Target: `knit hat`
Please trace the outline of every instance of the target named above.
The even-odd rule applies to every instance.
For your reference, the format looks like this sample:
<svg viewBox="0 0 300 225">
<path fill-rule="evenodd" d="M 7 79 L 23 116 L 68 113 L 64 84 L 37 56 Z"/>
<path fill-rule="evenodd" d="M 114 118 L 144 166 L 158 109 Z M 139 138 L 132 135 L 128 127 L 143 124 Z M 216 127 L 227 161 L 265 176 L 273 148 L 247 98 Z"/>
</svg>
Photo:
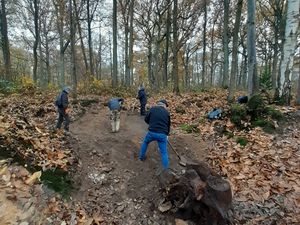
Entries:
<svg viewBox="0 0 300 225">
<path fill-rule="evenodd" d="M 164 99 L 162 99 L 158 101 L 158 103 L 162 103 L 167 106 L 165 107 L 168 107 L 168 104 L 166 100 Z"/>
<path fill-rule="evenodd" d="M 67 86 L 63 88 L 63 91 L 67 93 L 69 93 L 71 90 L 71 88 Z"/>
</svg>

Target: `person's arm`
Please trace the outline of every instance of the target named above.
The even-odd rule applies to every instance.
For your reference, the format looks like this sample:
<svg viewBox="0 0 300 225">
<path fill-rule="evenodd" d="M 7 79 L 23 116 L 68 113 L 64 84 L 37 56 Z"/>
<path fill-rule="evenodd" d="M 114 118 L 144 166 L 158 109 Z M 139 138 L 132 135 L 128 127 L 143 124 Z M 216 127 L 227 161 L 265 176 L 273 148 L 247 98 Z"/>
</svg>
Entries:
<svg viewBox="0 0 300 225">
<path fill-rule="evenodd" d="M 171 122 L 170 115 L 169 113 L 168 118 L 168 134 L 169 136 L 170 130 Z"/>
<path fill-rule="evenodd" d="M 146 115 L 144 120 L 148 125 L 150 120 L 151 109 L 150 110 Z"/>
<path fill-rule="evenodd" d="M 68 96 L 65 92 L 63 95 L 62 93 L 61 100 L 63 108 L 63 109 L 67 109 L 69 104 L 68 97 Z"/>
</svg>

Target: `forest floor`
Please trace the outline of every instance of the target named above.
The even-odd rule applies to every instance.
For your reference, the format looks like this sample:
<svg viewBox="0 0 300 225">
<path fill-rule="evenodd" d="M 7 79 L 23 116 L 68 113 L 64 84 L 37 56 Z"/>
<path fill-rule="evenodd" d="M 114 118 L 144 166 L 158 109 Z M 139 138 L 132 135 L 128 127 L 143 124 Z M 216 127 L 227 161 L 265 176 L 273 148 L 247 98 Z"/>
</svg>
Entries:
<svg viewBox="0 0 300 225">
<path fill-rule="evenodd" d="M 107 106 L 105 104 L 110 96 L 83 96 L 77 104 L 73 104 L 71 135 L 53 131 L 56 115 L 53 103 L 54 96 L 35 95 L 37 97 L 15 95 L 0 99 L 0 224 L 53 224 L 57 225 L 74 224 L 171 224 L 194 224 L 190 221 L 183 221 L 176 219 L 172 210 L 162 214 L 158 209 L 163 199 L 161 193 L 157 174 L 162 170 L 161 161 L 156 143 L 150 143 L 147 160 L 142 162 L 137 159 L 140 146 L 148 126 L 138 114 L 138 109 L 130 111 L 135 99 L 126 98 L 126 110 L 121 113 L 121 130 L 117 133 L 111 133 Z M 300 206 L 300 173 L 299 169 L 300 145 L 300 110 L 292 107 L 277 107 L 286 116 L 283 122 L 274 122 L 275 132 L 271 134 L 266 133 L 260 128 L 253 128 L 245 130 L 238 130 L 225 115 L 221 120 L 207 121 L 205 117 L 207 112 L 216 107 L 221 107 L 225 112 L 229 106 L 224 104 L 226 96 L 222 90 L 208 93 L 188 94 L 178 97 L 170 95 L 165 96 L 170 104 L 170 109 L 172 120 L 172 130 L 169 141 L 183 157 L 209 162 L 210 167 L 230 182 L 233 194 L 233 207 L 232 224 L 276 224 L 280 225 L 299 224 Z M 169 147 L 170 167 L 177 173 L 184 173 L 184 168 L 179 165 L 178 158 Z M 153 105 L 161 96 L 149 99 L 149 105 Z M 238 143 L 239 138 L 247 139 L 245 147 Z M 53 172 L 52 176 L 46 177 L 48 171 Z M 64 177 L 64 171 L 68 171 L 68 177 Z M 31 165 L 37 166 L 31 169 Z"/>
<path fill-rule="evenodd" d="M 123 111 L 121 115 L 121 127 L 119 133 L 111 133 L 107 107 L 99 105 L 93 107 L 79 120 L 72 124 L 71 129 L 76 140 L 72 145 L 80 160 L 75 180 L 79 180 L 79 189 L 71 198 L 81 202 L 90 215 L 101 212 L 105 219 L 105 224 L 162 224 L 174 224 L 174 218 L 161 214 L 158 210 L 158 205 L 162 199 L 157 174 L 162 170 L 160 154 L 156 143 L 152 142 L 148 148 L 148 156 L 146 161 L 142 162 L 138 160 L 138 154 L 140 146 L 147 129 L 146 124 L 138 113 L 134 113 Z M 198 149 L 198 157 L 204 156 L 207 144 L 200 141 L 191 134 L 174 134 L 170 136 L 170 141 L 175 149 L 178 149 L 179 153 L 183 155 L 190 149 Z M 184 168 L 179 165 L 178 157 L 169 149 L 170 168 L 179 173 Z"/>
</svg>

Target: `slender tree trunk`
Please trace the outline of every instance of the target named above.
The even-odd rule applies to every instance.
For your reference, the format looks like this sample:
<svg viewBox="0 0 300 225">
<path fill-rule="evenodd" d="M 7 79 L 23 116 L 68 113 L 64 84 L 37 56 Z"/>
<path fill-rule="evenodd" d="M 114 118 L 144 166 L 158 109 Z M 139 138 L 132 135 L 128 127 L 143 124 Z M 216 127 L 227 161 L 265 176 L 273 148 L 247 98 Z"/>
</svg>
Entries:
<svg viewBox="0 0 300 225">
<path fill-rule="evenodd" d="M 153 70 L 152 66 L 153 62 L 152 47 L 152 40 L 149 40 L 148 47 L 148 78 L 150 85 L 151 88 L 154 88 L 155 83 L 155 79 L 153 75 Z"/>
<path fill-rule="evenodd" d="M 233 36 L 232 53 L 231 72 L 230 78 L 229 93 L 228 97 L 228 101 L 231 102 L 234 100 L 234 96 L 236 81 L 237 74 L 238 60 L 238 42 L 239 44 L 238 35 L 240 27 L 241 15 L 243 3 L 243 0 L 239 0 L 237 4 L 236 18 L 235 21 L 233 32 Z"/>
<path fill-rule="evenodd" d="M 34 60 L 33 73 L 33 79 L 36 84 L 37 84 L 38 79 L 37 74 L 38 56 L 37 50 L 39 43 L 40 39 L 39 28 L 39 0 L 34 0 L 33 5 L 34 3 L 34 21 L 35 37 L 33 49 Z"/>
<path fill-rule="evenodd" d="M 173 92 L 177 95 L 179 95 L 180 91 L 179 90 L 179 86 L 178 67 L 178 37 L 177 18 L 178 12 L 177 14 L 178 8 L 178 0 L 174 0 L 173 5 L 174 3 L 173 14 L 173 69 L 174 83 Z"/>
<path fill-rule="evenodd" d="M 215 28 L 216 19 L 214 19 L 212 28 L 211 37 L 211 64 L 210 79 L 210 85 L 213 86 L 214 69 L 215 67 L 214 51 L 214 45 L 215 34 L 214 32 L 215 30 L 214 26 Z"/>
<path fill-rule="evenodd" d="M 134 14 L 133 16 L 134 10 L 134 0 L 131 0 L 130 3 L 129 14 L 130 18 L 129 31 L 129 52 L 128 63 L 130 71 L 129 72 L 130 85 L 133 85 L 133 44 L 134 40 L 133 35 L 134 29 L 133 22 Z"/>
<path fill-rule="evenodd" d="M 205 0 L 204 7 L 204 16 L 203 33 L 203 49 L 202 66 L 202 88 L 204 88 L 206 84 L 205 85 L 206 71 L 206 67 L 205 63 L 206 59 L 206 36 L 207 20 L 207 4 L 206 0 Z"/>
<path fill-rule="evenodd" d="M 299 73 L 298 78 L 297 92 L 296 97 L 296 104 L 299 105 L 300 105 L 300 75 Z M 300 72 L 300 62 L 299 64 L 298 62 L 299 68 L 298 68 Z"/>
<path fill-rule="evenodd" d="M 128 56 L 129 54 L 129 29 L 128 24 L 129 23 L 125 24 L 125 31 L 124 35 L 125 41 L 124 39 L 125 43 L 125 47 L 124 51 L 125 57 L 125 84 L 128 88 L 130 85 L 130 68 Z"/>
<path fill-rule="evenodd" d="M 171 23 L 170 8 L 170 0 L 167 0 L 168 9 L 167 12 L 166 30 L 166 42 L 164 58 L 164 62 L 163 79 L 163 87 L 165 88 L 167 87 L 168 75 L 168 68 L 169 50 L 170 32 Z"/>
<path fill-rule="evenodd" d="M 292 70 L 297 41 L 297 36 L 299 32 L 299 12 L 300 4 L 299 0 L 287 0 L 287 15 L 285 31 L 285 36 L 283 48 L 283 57 L 281 62 L 280 73 L 280 78 L 279 95 L 283 100 L 284 103 L 288 105 L 290 104 L 291 88 L 291 82 Z"/>
<path fill-rule="evenodd" d="M 78 13 L 79 9 L 78 9 L 76 1 L 74 1 L 74 10 L 76 18 L 76 21 L 78 29 L 79 39 L 80 37 L 81 48 L 83 56 L 86 73 L 89 70 L 85 48 L 82 35 L 82 31 L 80 22 Z"/>
<path fill-rule="evenodd" d="M 228 46 L 229 40 L 229 33 L 228 29 L 229 19 L 229 0 L 224 0 L 224 25 L 223 42 L 224 56 L 223 75 L 222 87 L 226 87 L 228 86 L 229 68 L 229 50 Z"/>
<path fill-rule="evenodd" d="M 88 37 L 89 53 L 89 58 L 90 68 L 89 66 L 90 73 L 93 77 L 95 75 L 94 72 L 94 67 L 93 56 L 93 52 L 92 35 L 91 24 L 93 19 L 90 13 L 90 0 L 87 0 L 87 17 L 88 33 Z"/>
<path fill-rule="evenodd" d="M 72 0 L 71 0 L 69 0 L 70 19 L 70 31 L 71 57 L 71 74 L 73 89 L 72 91 L 75 99 L 77 98 L 77 77 L 76 64 L 76 60 L 75 43 L 75 34 L 76 36 L 75 26 L 73 6 L 73 4 Z M 73 0 L 73 1 L 77 1 L 75 0 Z"/>
<path fill-rule="evenodd" d="M 11 69 L 10 49 L 9 45 L 8 32 L 7 27 L 6 8 L 6 2 L 5 0 L 1 0 L 1 40 L 3 56 L 4 63 L 5 69 L 5 74 L 4 78 L 7 80 L 12 80 Z"/>
<path fill-rule="evenodd" d="M 47 78 L 46 82 L 47 80 L 47 84 L 48 86 L 51 82 L 51 75 L 50 60 L 50 55 L 49 44 L 49 40 L 47 36 L 46 35 L 45 46 L 46 64 L 46 70 Z"/>
<path fill-rule="evenodd" d="M 255 0 L 248 0 L 248 8 L 247 18 L 248 16 L 247 25 L 247 42 L 248 62 L 248 96 L 251 97 L 256 93 L 258 92 L 258 81 L 257 70 L 256 53 L 256 49 L 255 40 L 256 36 L 255 31 Z"/>
<path fill-rule="evenodd" d="M 112 87 L 117 87 L 118 79 L 117 81 L 118 73 L 118 65 L 117 42 L 117 0 L 113 0 L 113 72 L 112 83 Z"/>
<path fill-rule="evenodd" d="M 102 38 L 101 27 L 99 30 L 99 42 L 98 55 L 97 59 L 98 57 L 97 69 L 98 67 L 97 72 L 97 79 L 102 79 Z"/>
</svg>

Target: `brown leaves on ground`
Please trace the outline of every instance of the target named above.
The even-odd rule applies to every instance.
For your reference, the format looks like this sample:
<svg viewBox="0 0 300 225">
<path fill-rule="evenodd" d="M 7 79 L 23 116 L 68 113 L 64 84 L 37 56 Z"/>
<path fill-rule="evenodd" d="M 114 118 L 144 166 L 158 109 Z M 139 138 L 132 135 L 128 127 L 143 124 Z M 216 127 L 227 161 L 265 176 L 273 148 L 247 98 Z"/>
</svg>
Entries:
<svg viewBox="0 0 300 225">
<path fill-rule="evenodd" d="M 296 118 L 294 123 L 286 124 L 282 134 L 267 134 L 260 128 L 256 128 L 248 130 L 238 130 L 228 117 L 224 117 L 220 120 L 209 121 L 206 119 L 207 113 L 216 108 L 220 108 L 224 113 L 230 109 L 227 103 L 227 93 L 222 90 L 214 90 L 209 92 L 185 94 L 177 96 L 169 94 L 164 96 L 156 96 L 148 100 L 148 106 L 152 106 L 161 98 L 165 98 L 169 104 L 169 110 L 171 114 L 172 124 L 175 129 L 181 124 L 190 124 L 199 128 L 201 137 L 206 140 L 210 140 L 212 144 L 208 151 L 207 159 L 211 165 L 213 169 L 219 172 L 230 181 L 233 190 L 234 198 L 235 224 L 270 224 L 274 222 L 277 224 L 300 224 L 300 218 L 300 116 Z M 232 133 L 233 137 L 218 134 L 215 128 L 216 126 L 225 127 L 228 132 Z M 284 113 L 294 112 L 297 108 L 289 107 L 275 107 Z M 237 137 L 245 137 L 248 142 L 245 147 L 237 143 Z M 127 106 L 130 110 L 135 99 L 127 100 Z"/>
</svg>

